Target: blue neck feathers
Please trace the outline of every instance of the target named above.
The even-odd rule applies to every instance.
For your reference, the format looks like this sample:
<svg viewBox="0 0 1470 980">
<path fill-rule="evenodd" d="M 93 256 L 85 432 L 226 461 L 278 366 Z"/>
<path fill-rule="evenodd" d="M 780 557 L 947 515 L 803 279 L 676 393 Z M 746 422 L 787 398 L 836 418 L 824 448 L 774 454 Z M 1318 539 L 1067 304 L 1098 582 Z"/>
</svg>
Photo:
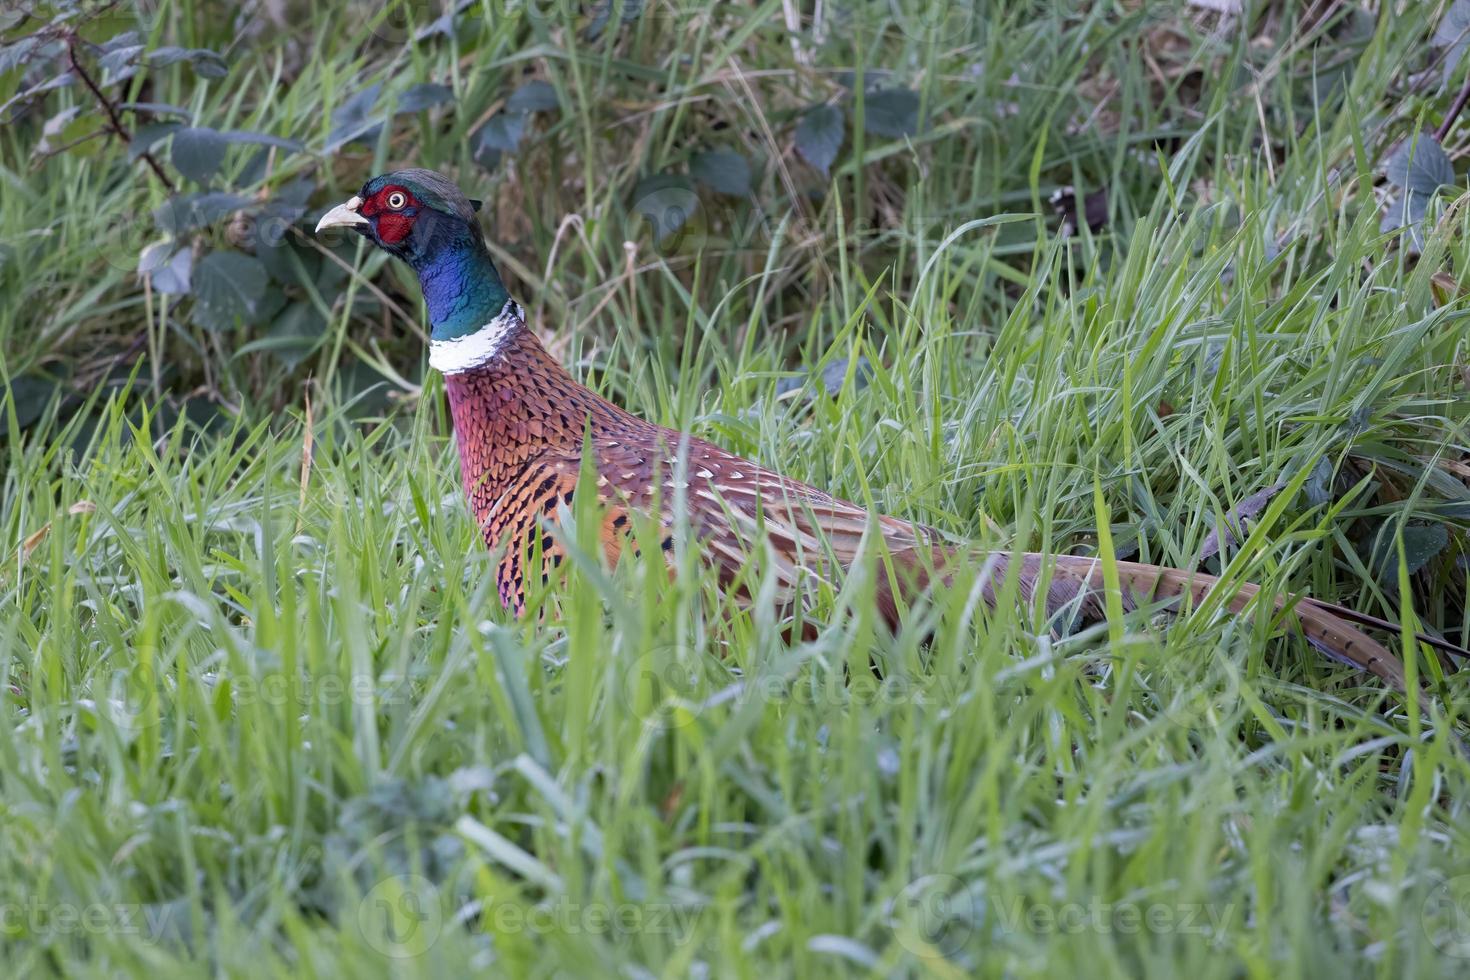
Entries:
<svg viewBox="0 0 1470 980">
<path fill-rule="evenodd" d="M 498 316 L 510 298 L 477 229 L 471 229 L 451 220 L 432 222 L 439 227 L 424 230 L 434 232 L 419 239 L 407 258 L 419 276 L 432 327 L 432 340 L 452 340 L 475 332 Z"/>
</svg>

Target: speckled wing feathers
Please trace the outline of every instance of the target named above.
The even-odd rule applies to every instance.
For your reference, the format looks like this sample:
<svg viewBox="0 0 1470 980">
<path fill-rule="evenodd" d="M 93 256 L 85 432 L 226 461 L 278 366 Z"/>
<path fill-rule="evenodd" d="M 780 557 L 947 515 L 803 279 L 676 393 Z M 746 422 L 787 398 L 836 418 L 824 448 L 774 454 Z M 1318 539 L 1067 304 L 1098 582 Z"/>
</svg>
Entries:
<svg viewBox="0 0 1470 980">
<path fill-rule="evenodd" d="M 945 544 L 933 530 L 877 514 L 770 471 L 701 440 L 640 420 L 579 385 L 523 326 L 505 345 L 505 351 L 483 367 L 446 377 L 467 496 L 487 544 L 503 550 L 496 578 L 502 601 L 519 615 L 524 611 L 528 555 L 541 550 L 543 578 L 565 554 L 546 526 L 563 506 L 571 509 L 580 476 L 584 439 L 591 447 L 600 503 L 606 510 L 600 538 L 611 561 L 621 555 L 634 512 L 656 519 L 665 530 L 661 546 L 668 552 L 680 502 L 702 554 L 719 569 L 722 582 L 735 582 L 762 538 L 775 558 L 779 602 L 796 598 L 803 575 L 835 582 L 865 551 L 886 557 L 886 575 L 879 575 L 877 600 L 883 619 L 896 628 L 903 608 L 938 579 L 949 581 L 958 564 L 987 569 L 980 586 L 991 604 L 1013 561 L 1021 598 L 1030 602 L 1046 580 L 1045 606 L 1050 615 L 1072 609 L 1087 623 L 1105 618 L 1103 565 L 1096 559 L 1068 556 L 983 554 Z M 1391 652 L 1322 604 L 1302 598 L 1291 611 L 1304 636 L 1330 656 L 1369 671 L 1397 687 L 1403 686 L 1403 666 Z M 1187 596 L 1197 605 L 1218 582 L 1208 575 L 1130 562 L 1117 562 L 1123 607 L 1129 609 Z M 1240 614 L 1258 590 L 1236 585 L 1227 608 Z"/>
</svg>

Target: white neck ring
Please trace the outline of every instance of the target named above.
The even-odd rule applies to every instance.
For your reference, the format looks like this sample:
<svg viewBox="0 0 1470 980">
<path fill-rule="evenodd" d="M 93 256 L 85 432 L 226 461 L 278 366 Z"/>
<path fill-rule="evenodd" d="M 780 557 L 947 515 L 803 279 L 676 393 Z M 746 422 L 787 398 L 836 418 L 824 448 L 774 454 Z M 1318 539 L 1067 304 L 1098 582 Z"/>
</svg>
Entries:
<svg viewBox="0 0 1470 980">
<path fill-rule="evenodd" d="M 483 366 L 498 357 L 506 343 L 517 330 L 524 325 L 524 310 L 513 301 L 508 301 L 498 316 L 475 332 L 447 340 L 430 339 L 430 366 L 446 375 L 462 373 Z"/>
</svg>

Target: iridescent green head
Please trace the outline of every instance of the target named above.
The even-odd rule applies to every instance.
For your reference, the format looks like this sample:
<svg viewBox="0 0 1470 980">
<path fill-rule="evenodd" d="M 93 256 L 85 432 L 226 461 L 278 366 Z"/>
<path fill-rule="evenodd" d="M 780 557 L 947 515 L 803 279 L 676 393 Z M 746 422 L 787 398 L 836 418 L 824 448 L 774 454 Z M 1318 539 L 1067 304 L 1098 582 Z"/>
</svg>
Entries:
<svg viewBox="0 0 1470 980">
<path fill-rule="evenodd" d="M 481 203 L 468 198 L 453 181 L 434 171 L 412 168 L 379 175 L 366 181 L 358 195 L 327 212 L 316 228 L 349 227 L 416 270 L 429 311 L 434 340 L 449 340 L 472 333 L 499 315 L 509 297 L 489 255 L 476 215 Z"/>
</svg>

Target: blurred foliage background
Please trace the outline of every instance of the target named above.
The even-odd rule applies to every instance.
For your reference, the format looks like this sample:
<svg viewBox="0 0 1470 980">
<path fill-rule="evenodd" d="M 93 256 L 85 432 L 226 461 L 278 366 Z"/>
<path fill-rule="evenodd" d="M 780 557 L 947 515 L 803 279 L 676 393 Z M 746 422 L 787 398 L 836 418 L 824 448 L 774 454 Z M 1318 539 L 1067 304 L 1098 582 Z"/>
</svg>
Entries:
<svg viewBox="0 0 1470 980">
<path fill-rule="evenodd" d="M 835 294 L 834 269 L 849 262 L 864 281 L 903 293 L 912 262 L 966 220 L 1008 211 L 1039 216 L 1009 228 L 962 276 L 954 301 L 966 322 L 997 322 L 1023 287 L 1039 242 L 1061 226 L 1091 225 L 1084 251 L 1125 241 L 1166 180 L 1177 197 L 1210 200 L 1220 171 L 1247 157 L 1280 166 L 1305 135 L 1349 125 L 1353 156 L 1314 161 L 1320 168 L 1370 169 L 1449 92 L 1464 45 L 1374 27 L 1397 13 L 1345 3 L 1257 3 L 1246 18 L 1221 16 L 1214 4 L 1134 3 L 990 4 L 884 0 L 806 7 L 789 0 L 736 4 L 482 0 L 315 3 L 21 1 L 0 15 L 1 162 L 5 184 L 0 228 L 0 342 L 25 426 L 59 393 L 66 410 L 141 366 L 149 394 L 206 423 L 216 411 L 297 403 L 305 377 L 342 392 L 413 395 L 423 364 L 416 294 L 404 272 L 340 239 L 319 242 L 307 233 L 314 217 L 372 173 L 408 163 L 446 170 L 488 203 L 484 222 L 498 258 L 541 329 L 599 347 L 616 321 L 633 348 L 669 348 L 681 339 L 637 330 L 659 310 L 722 305 L 718 324 L 731 343 L 773 344 L 778 366 L 796 359 L 817 309 L 849 313 L 858 296 Z M 1271 241 L 1291 235 L 1304 215 L 1276 214 L 1261 233 Z M 1383 100 L 1362 99 L 1372 73 L 1395 67 Z M 766 267 L 779 238 L 780 268 Z"/>
<path fill-rule="evenodd" d="M 1321 0 L 850 0 L 694 4 L 680 0 L 7 0 L 0 13 L 0 957 L 36 973 L 528 973 L 658 975 L 1456 975 L 1470 949 L 1470 770 L 1462 753 L 1466 690 L 1454 663 L 1393 635 L 1433 693 L 1423 714 L 1256 622 L 1194 611 L 1162 632 L 1137 616 L 1118 637 L 1054 637 L 1022 602 L 979 615 L 957 594 L 938 603 L 934 643 L 879 641 L 861 624 L 862 583 L 818 605 L 831 624 L 815 642 L 785 645 L 772 622 L 720 606 L 710 581 L 626 562 L 617 579 L 573 569 L 541 616 L 511 623 L 486 588 L 490 567 L 463 507 L 440 381 L 427 369 L 419 291 L 411 273 L 351 237 L 312 235 L 316 218 L 378 172 L 407 165 L 443 169 L 485 205 L 480 217 L 503 275 L 556 355 L 609 398 L 846 496 L 971 538 L 1221 570 L 1468 641 L 1470 209 L 1464 207 L 1470 3 Z M 1202 927 L 1044 929 L 1027 916 L 1099 903 L 1215 917 Z M 581 912 L 627 907 L 690 914 L 677 928 L 587 929 Z M 59 927 L 54 912 L 98 902 L 145 917 L 139 929 Z M 505 924 L 490 913 L 565 907 L 579 928 Z"/>
</svg>

